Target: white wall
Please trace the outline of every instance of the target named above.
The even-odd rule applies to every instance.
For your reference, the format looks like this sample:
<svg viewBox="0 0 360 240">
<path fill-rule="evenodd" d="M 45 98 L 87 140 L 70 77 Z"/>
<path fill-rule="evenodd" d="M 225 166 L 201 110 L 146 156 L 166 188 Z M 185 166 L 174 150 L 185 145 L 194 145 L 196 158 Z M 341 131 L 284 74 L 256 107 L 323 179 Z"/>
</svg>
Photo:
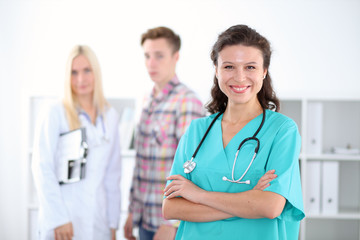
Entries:
<svg viewBox="0 0 360 240">
<path fill-rule="evenodd" d="M 350 98 L 360 96 L 360 80 L 358 70 L 360 51 L 360 0 L 354 0 L 197 0 L 136 0 L 132 1 L 88 0 L 46 0 L 41 1 L 29 0 L 0 0 L 0 191 L 0 239 L 26 239 L 26 189 L 27 123 L 26 100 L 28 95 L 62 95 L 64 68 L 68 52 L 73 45 L 78 43 L 90 45 L 98 55 L 103 72 L 105 93 L 109 97 L 139 97 L 152 86 L 144 67 L 142 50 L 139 44 L 140 35 L 149 28 L 164 25 L 172 28 L 181 35 L 183 42 L 180 61 L 177 70 L 180 79 L 196 91 L 204 102 L 208 100 L 213 74 L 213 70 L 209 56 L 211 47 L 219 33 L 234 24 L 244 23 L 256 29 L 271 41 L 273 49 L 273 58 L 270 70 L 274 80 L 275 89 L 280 97 L 296 96 L 341 97 Z"/>
</svg>

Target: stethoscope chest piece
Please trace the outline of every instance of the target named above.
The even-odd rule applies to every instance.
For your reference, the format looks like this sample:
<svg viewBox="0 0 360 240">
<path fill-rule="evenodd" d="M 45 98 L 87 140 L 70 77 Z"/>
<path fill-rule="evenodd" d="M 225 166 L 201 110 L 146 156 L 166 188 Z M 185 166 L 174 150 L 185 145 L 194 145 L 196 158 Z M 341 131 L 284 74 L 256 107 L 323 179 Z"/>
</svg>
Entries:
<svg viewBox="0 0 360 240">
<path fill-rule="evenodd" d="M 193 171 L 196 166 L 196 164 L 193 160 L 192 162 L 193 157 L 192 159 L 187 161 L 183 164 L 184 172 L 185 173 L 187 174 Z"/>
<path fill-rule="evenodd" d="M 232 179 L 228 179 L 225 175 L 222 179 L 222 180 L 234 183 L 245 184 L 250 184 L 250 180 L 242 181 L 243 177 L 245 176 L 252 164 L 257 154 L 260 147 L 260 140 L 256 137 L 262 128 L 263 124 L 264 124 L 266 111 L 263 108 L 263 113 L 262 120 L 260 125 L 252 137 L 245 138 L 240 144 L 235 155 L 235 157 L 232 170 Z M 246 142 L 252 140 L 256 141 L 256 146 L 253 157 L 244 173 L 243 174 L 240 178 L 236 180 L 234 177 L 234 172 L 238 155 L 241 148 Z M 194 153 L 192 156 L 191 160 L 186 161 L 183 165 L 185 175 L 193 171 L 196 166 L 196 164 L 193 160 L 195 157 L 200 147 L 204 141 L 208 133 L 213 125 L 217 119 L 224 112 L 219 112 L 216 116 L 212 121 L 201 140 Z"/>
</svg>

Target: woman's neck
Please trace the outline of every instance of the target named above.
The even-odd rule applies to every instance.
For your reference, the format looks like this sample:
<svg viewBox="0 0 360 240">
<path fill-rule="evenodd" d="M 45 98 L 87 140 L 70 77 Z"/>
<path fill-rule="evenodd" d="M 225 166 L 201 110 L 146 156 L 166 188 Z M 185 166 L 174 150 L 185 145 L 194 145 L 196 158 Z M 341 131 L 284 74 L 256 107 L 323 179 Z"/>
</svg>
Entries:
<svg viewBox="0 0 360 240">
<path fill-rule="evenodd" d="M 229 102 L 226 109 L 224 113 L 223 120 L 228 122 L 232 124 L 235 124 L 244 122 L 248 122 L 253 119 L 259 115 L 263 112 L 263 110 L 259 102 L 257 101 L 253 104 L 238 104 L 236 105 Z"/>
<path fill-rule="evenodd" d="M 96 117 L 97 111 L 96 113 L 96 108 L 93 102 L 93 98 L 91 97 L 79 97 L 78 100 L 80 107 L 88 114 L 90 118 L 92 123 L 95 123 Z"/>
</svg>

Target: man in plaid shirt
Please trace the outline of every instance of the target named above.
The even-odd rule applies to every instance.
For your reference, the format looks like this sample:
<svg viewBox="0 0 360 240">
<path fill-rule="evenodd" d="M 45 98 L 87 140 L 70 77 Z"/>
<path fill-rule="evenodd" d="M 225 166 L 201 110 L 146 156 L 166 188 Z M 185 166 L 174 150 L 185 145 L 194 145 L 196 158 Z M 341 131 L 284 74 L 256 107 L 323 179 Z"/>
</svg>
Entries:
<svg viewBox="0 0 360 240">
<path fill-rule="evenodd" d="M 132 232 L 134 226 L 139 226 L 140 240 L 155 239 L 165 240 L 175 238 L 176 228 L 173 221 L 165 220 L 162 215 L 163 190 L 166 184 L 166 178 L 169 174 L 178 143 L 180 139 L 193 119 L 204 116 L 204 107 L 193 91 L 178 81 L 175 70 L 181 44 L 180 37 L 167 27 L 159 27 L 150 29 L 142 35 L 141 44 L 144 50 L 146 67 L 151 78 L 154 83 L 154 87 L 149 98 L 145 102 L 135 140 L 136 160 L 130 194 L 129 214 L 124 229 L 126 239 L 135 239 Z"/>
</svg>

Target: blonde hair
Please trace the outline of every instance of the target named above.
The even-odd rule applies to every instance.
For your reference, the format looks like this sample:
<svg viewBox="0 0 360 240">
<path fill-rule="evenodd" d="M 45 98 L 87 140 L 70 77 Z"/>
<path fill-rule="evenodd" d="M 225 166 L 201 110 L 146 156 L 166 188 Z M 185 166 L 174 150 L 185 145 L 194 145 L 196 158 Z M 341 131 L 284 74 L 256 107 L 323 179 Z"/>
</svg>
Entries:
<svg viewBox="0 0 360 240">
<path fill-rule="evenodd" d="M 72 90 L 71 84 L 72 68 L 72 64 L 74 59 L 80 55 L 85 56 L 89 62 L 91 66 L 94 77 L 94 86 L 93 103 L 97 110 L 97 115 L 103 115 L 106 110 L 106 107 L 109 105 L 104 96 L 102 86 L 102 81 L 100 67 L 98 60 L 95 54 L 88 46 L 81 45 L 74 46 L 69 55 L 66 66 L 65 77 L 65 84 L 64 93 L 63 104 L 65 108 L 66 116 L 69 126 L 70 130 L 78 129 L 81 125 L 78 115 L 78 111 L 77 110 L 80 106 L 76 95 Z"/>
</svg>

